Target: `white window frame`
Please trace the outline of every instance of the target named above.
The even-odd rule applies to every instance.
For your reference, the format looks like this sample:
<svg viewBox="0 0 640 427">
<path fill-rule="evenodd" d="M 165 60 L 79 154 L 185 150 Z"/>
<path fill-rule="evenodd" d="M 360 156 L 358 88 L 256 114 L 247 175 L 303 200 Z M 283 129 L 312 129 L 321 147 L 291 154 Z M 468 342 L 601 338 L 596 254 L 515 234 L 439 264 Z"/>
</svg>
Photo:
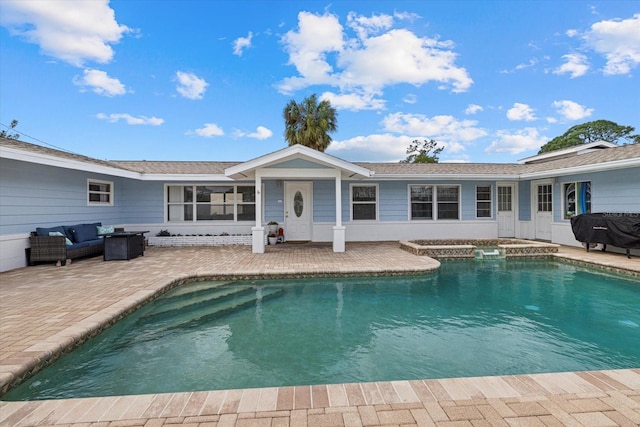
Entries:
<svg viewBox="0 0 640 427">
<path fill-rule="evenodd" d="M 573 201 L 574 206 L 574 210 L 570 212 L 569 209 L 569 204 L 567 198 L 567 187 L 573 184 L 573 188 L 574 194 L 578 192 L 577 188 L 578 184 L 582 184 L 589 183 L 589 192 L 588 190 L 589 199 L 587 211 L 586 213 L 590 213 L 592 211 L 591 206 L 592 197 L 591 190 L 591 181 L 568 181 L 561 184 L 562 206 L 562 218 L 565 220 L 570 220 L 572 216 L 577 215 L 578 207 L 576 206 L 577 196 Z"/>
<path fill-rule="evenodd" d="M 461 185 L 451 184 L 443 184 L 439 185 L 435 185 L 435 205 L 434 218 L 440 221 L 460 221 L 462 217 L 461 212 L 461 198 L 462 196 Z M 444 201 L 439 201 L 437 192 L 438 188 L 442 188 L 445 187 L 456 187 L 458 191 L 457 192 L 457 202 L 456 200 L 457 208 L 457 218 L 439 218 L 439 208 L 440 203 L 446 203 L 450 204 L 454 202 Z"/>
<path fill-rule="evenodd" d="M 114 202 L 114 184 L 112 181 L 108 181 L 88 178 L 87 181 L 87 206 L 113 206 Z M 108 195 L 108 201 L 92 201 L 90 196 L 94 194 L 103 195 Z M 91 185 L 109 185 L 109 191 L 99 191 L 91 190 Z"/>
<path fill-rule="evenodd" d="M 349 188 L 350 214 L 350 220 L 360 222 L 379 222 L 379 188 L 378 184 L 361 184 L 359 183 L 355 184 L 351 183 Z M 353 208 L 355 204 L 372 204 L 373 202 L 375 205 L 375 219 L 353 219 Z M 353 187 L 375 187 L 375 202 L 365 201 L 367 202 L 353 202 Z"/>
<path fill-rule="evenodd" d="M 224 183 L 202 183 L 188 184 L 176 183 L 174 184 L 165 184 L 164 189 L 164 222 L 177 224 L 180 223 L 217 223 L 221 224 L 240 223 L 255 223 L 255 218 L 248 220 L 238 220 L 238 206 L 256 205 L 255 201 L 253 202 L 238 201 L 238 187 L 255 187 L 255 184 L 251 183 L 230 184 Z M 233 219 L 204 219 L 198 220 L 198 212 L 197 210 L 199 205 L 206 205 L 207 203 L 197 201 L 197 187 L 233 187 L 233 202 L 228 204 L 233 210 Z M 184 195 L 184 187 L 191 187 L 192 191 L 192 200 L 188 202 L 169 202 L 168 193 L 171 187 L 181 187 Z M 170 220 L 169 215 L 169 206 L 191 206 L 192 219 Z M 261 215 L 256 210 L 255 215 Z"/>
<path fill-rule="evenodd" d="M 413 222 L 420 221 L 431 221 L 435 220 L 437 211 L 435 204 L 436 197 L 435 192 L 436 192 L 435 188 L 436 186 L 432 184 L 408 184 L 408 219 Z M 429 202 L 422 202 L 418 201 L 414 202 L 412 199 L 412 187 L 430 187 L 432 192 L 431 201 Z M 414 218 L 412 214 L 413 210 L 412 207 L 413 203 L 431 203 L 431 218 Z"/>
<path fill-rule="evenodd" d="M 541 183 L 536 185 L 535 198 L 536 203 L 535 208 L 537 212 L 553 212 L 553 183 Z M 547 190 L 549 191 L 540 191 L 541 189 Z M 541 196 L 543 196 L 543 200 L 541 200 Z"/>
<path fill-rule="evenodd" d="M 475 185 L 475 215 L 476 219 L 493 219 L 493 185 L 489 184 L 485 185 Z M 489 200 L 478 200 L 478 188 L 489 187 Z M 479 203 L 486 203 L 489 203 L 489 216 L 478 216 L 479 207 Z"/>
<path fill-rule="evenodd" d="M 457 184 L 427 184 L 413 183 L 407 185 L 408 213 L 408 220 L 412 222 L 426 221 L 460 221 L 462 217 L 461 212 L 461 207 L 462 203 L 461 200 L 462 194 L 461 185 Z M 412 205 L 411 194 L 411 187 L 432 187 L 432 218 L 413 218 L 411 206 Z M 457 214 L 458 218 L 452 219 L 447 218 L 441 219 L 439 217 L 438 207 L 439 203 L 454 203 L 452 202 L 438 202 L 438 188 L 444 187 L 456 187 L 458 191 L 458 195 L 457 204 L 458 210 Z"/>
</svg>

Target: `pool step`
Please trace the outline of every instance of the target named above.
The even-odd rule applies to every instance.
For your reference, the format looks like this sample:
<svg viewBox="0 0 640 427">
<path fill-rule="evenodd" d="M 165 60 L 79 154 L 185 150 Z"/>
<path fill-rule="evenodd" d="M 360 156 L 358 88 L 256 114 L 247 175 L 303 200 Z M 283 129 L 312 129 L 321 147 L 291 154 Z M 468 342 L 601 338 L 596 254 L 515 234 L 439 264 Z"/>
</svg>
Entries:
<svg viewBox="0 0 640 427">
<path fill-rule="evenodd" d="M 164 293 L 163 298 L 168 299 L 173 299 L 178 298 L 184 296 L 194 295 L 198 293 L 205 293 L 232 283 L 232 281 L 204 281 L 200 282 L 194 282 L 185 284 L 174 288 L 165 294 Z"/>
<path fill-rule="evenodd" d="M 156 301 L 157 307 L 142 317 L 141 320 L 145 320 L 168 317 L 174 314 L 178 314 L 185 310 L 196 309 L 201 306 L 208 307 L 245 294 L 252 294 L 256 291 L 254 287 L 221 287 L 216 287 L 193 289 L 189 292 L 183 292 L 177 295 L 172 294 L 164 296 L 161 300 Z"/>
<path fill-rule="evenodd" d="M 174 312 L 181 315 L 173 317 L 165 317 L 160 320 L 162 330 L 196 326 L 198 324 L 208 322 L 241 309 L 256 305 L 258 301 L 265 301 L 282 295 L 286 292 L 282 289 L 270 289 L 252 288 L 252 293 L 235 294 L 234 297 L 220 300 L 216 303 L 194 307 L 190 307 L 189 311 Z"/>
</svg>

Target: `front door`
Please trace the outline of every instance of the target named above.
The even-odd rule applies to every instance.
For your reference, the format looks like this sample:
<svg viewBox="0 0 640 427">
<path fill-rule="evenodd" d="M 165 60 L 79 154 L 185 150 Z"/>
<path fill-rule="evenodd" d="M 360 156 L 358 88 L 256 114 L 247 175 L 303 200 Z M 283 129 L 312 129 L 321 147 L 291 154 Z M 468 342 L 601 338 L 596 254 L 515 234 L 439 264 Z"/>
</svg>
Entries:
<svg viewBox="0 0 640 427">
<path fill-rule="evenodd" d="M 551 234 L 552 214 L 552 199 L 553 201 L 552 187 L 552 183 L 541 183 L 535 185 L 535 209 L 536 213 L 535 220 L 535 238 L 537 239 L 550 241 L 552 238 Z"/>
<path fill-rule="evenodd" d="M 284 225 L 285 237 L 287 241 L 309 241 L 312 237 L 312 183 L 308 182 L 285 182 L 285 223 Z"/>
<path fill-rule="evenodd" d="M 498 237 L 515 237 L 515 216 L 513 199 L 514 195 L 514 185 L 500 185 L 497 187 L 498 197 Z"/>
</svg>

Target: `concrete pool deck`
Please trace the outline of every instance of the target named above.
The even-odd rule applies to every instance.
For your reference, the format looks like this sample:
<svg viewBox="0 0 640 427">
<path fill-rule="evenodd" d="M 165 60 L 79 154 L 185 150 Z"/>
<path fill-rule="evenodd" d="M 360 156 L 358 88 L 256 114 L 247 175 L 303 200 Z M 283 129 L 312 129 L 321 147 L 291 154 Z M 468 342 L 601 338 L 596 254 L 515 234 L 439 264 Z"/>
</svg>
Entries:
<svg viewBox="0 0 640 427">
<path fill-rule="evenodd" d="M 0 426 L 64 425 L 69 426 L 151 426 L 174 425 L 205 426 L 364 426 L 372 425 L 469 426 L 640 426 L 640 370 L 636 369 L 550 374 L 307 386 L 77 399 L 22 402 L 0 402 Z M 250 247 L 149 248 L 144 256 L 130 261 L 103 262 L 101 257 L 76 261 L 62 268 L 47 264 L 0 273 L 0 384 L 5 386 L 73 343 L 80 341 L 144 302 L 176 280 L 197 276 L 342 275 L 421 273 L 436 268 L 438 263 L 430 258 L 412 255 L 401 249 L 397 243 L 349 243 L 345 253 L 333 253 L 329 244 L 267 246 L 266 254 L 252 254 Z M 640 276 L 640 258 L 597 251 L 587 252 L 578 248 L 560 247 L 557 257 L 601 265 Z"/>
</svg>

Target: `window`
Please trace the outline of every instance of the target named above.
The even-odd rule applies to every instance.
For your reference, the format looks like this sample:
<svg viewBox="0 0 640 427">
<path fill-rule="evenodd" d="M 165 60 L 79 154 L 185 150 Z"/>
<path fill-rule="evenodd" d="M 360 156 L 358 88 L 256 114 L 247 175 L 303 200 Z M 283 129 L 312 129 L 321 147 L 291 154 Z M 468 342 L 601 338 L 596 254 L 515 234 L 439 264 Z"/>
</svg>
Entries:
<svg viewBox="0 0 640 427">
<path fill-rule="evenodd" d="M 88 205 L 113 205 L 113 182 L 105 181 L 93 180 L 89 179 L 87 182 L 87 189 Z"/>
<path fill-rule="evenodd" d="M 459 186 L 437 186 L 437 219 L 459 219 Z"/>
<path fill-rule="evenodd" d="M 512 205 L 512 187 L 508 186 L 498 186 L 498 212 L 510 212 L 513 210 Z"/>
<path fill-rule="evenodd" d="M 459 186 L 436 185 L 409 185 L 410 220 L 454 219 L 459 219 L 459 193 L 460 189 Z"/>
<path fill-rule="evenodd" d="M 351 204 L 352 220 L 377 220 L 377 185 L 351 185 Z"/>
<path fill-rule="evenodd" d="M 545 184 L 543 185 L 537 185 L 537 212 L 552 212 L 552 184 Z"/>
<path fill-rule="evenodd" d="M 190 186 L 172 185 L 167 187 L 167 218 L 169 222 L 186 221 L 255 221 L 255 186 L 218 185 Z"/>
<path fill-rule="evenodd" d="M 572 182 L 563 184 L 564 204 L 564 219 L 569 219 L 574 216 L 577 215 L 591 212 L 591 182 Z"/>
<path fill-rule="evenodd" d="M 476 186 L 476 218 L 491 218 L 492 214 L 491 190 L 491 186 Z"/>
<path fill-rule="evenodd" d="M 433 186 L 417 185 L 410 185 L 411 220 L 418 220 L 433 219 Z"/>
</svg>

